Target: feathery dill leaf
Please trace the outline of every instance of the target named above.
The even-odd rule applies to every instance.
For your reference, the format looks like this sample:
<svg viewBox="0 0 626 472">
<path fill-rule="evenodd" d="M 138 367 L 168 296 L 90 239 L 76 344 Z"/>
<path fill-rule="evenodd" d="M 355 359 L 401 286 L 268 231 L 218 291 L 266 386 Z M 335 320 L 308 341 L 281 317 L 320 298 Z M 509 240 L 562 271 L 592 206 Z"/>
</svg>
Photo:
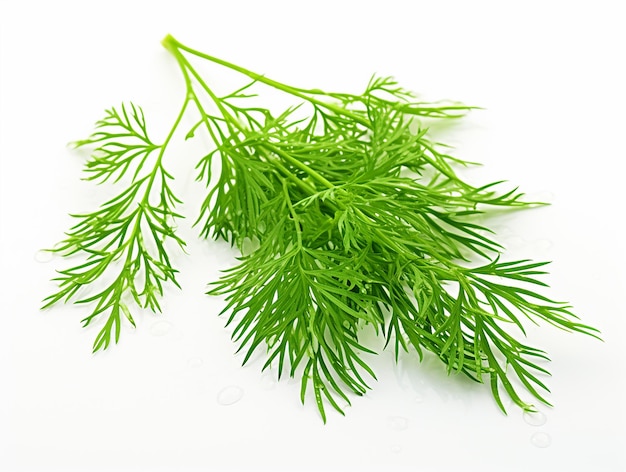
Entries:
<svg viewBox="0 0 626 472">
<path fill-rule="evenodd" d="M 112 340 L 118 343 L 123 319 L 136 326 L 129 305 L 135 304 L 140 307 L 160 311 L 159 297 L 163 295 L 163 284 L 168 282 L 178 286 L 175 269 L 170 260 L 167 244 L 171 241 L 182 247 L 186 244 L 174 232 L 175 219 L 183 217 L 175 211 L 180 202 L 172 191 L 170 184 L 172 177 L 163 166 L 162 157 L 170 138 L 162 145 L 153 144 L 148 135 L 143 112 L 139 106 L 122 104 L 120 108 L 107 110 L 105 118 L 96 123 L 96 131 L 87 139 L 72 143 L 74 147 L 96 146 L 85 166 L 86 179 L 104 182 L 111 179 L 117 182 L 129 173 L 128 186 L 93 212 L 71 215 L 79 221 L 66 234 L 66 238 L 51 250 L 66 257 L 77 256 L 80 260 L 76 265 L 58 271 L 59 275 L 54 280 L 58 282 L 59 290 L 46 298 L 44 309 L 60 301 L 94 305 L 93 312 L 82 320 L 84 326 L 103 319 L 104 323 L 93 344 L 93 352 L 107 348 Z M 91 288 L 92 293 L 84 294 L 85 288 Z"/>
</svg>

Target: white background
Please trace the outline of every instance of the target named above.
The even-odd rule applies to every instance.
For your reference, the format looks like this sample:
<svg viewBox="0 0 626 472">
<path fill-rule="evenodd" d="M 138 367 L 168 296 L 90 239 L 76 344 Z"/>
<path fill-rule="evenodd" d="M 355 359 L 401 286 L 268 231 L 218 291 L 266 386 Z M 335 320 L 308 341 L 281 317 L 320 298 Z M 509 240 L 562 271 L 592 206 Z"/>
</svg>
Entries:
<svg viewBox="0 0 626 472">
<path fill-rule="evenodd" d="M 421 471 L 625 471 L 626 421 L 624 402 L 625 262 L 623 233 L 626 108 L 624 57 L 626 30 L 619 2 L 399 2 L 155 1 L 37 2 L 0 0 L 0 274 L 0 471 L 35 471 L 408 470 Z M 189 45 L 297 86 L 359 91 L 372 73 L 395 75 L 402 84 L 430 98 L 450 98 L 486 108 L 473 113 L 446 134 L 457 156 L 486 164 L 466 175 L 478 184 L 505 178 L 531 196 L 552 202 L 550 207 L 505 215 L 493 221 L 510 256 L 551 260 L 550 296 L 571 301 L 583 321 L 602 330 L 604 343 L 544 326 L 530 331 L 530 343 L 549 351 L 553 408 L 541 408 L 547 422 L 535 427 L 513 407 L 507 417 L 498 410 L 487 388 L 458 377 L 447 378 L 440 365 L 430 359 L 421 365 L 410 355 L 395 366 L 390 351 L 372 361 L 379 378 L 367 397 L 355 399 L 345 418 L 332 412 L 324 426 L 312 402 L 300 405 L 298 382 L 261 374 L 262 356 L 244 369 L 218 312 L 223 302 L 203 295 L 207 284 L 234 261 L 225 245 L 199 239 L 191 226 L 202 192 L 188 170 L 199 155 L 182 145 L 180 154 L 168 156 L 188 219 L 179 227 L 188 244 L 189 256 L 175 255 L 183 290 L 168 290 L 162 317 L 139 313 L 137 330 L 125 329 L 119 345 L 93 356 L 89 352 L 96 331 L 79 326 L 86 308 L 70 306 L 39 312 L 40 300 L 55 288 L 49 280 L 63 261 L 38 262 L 37 250 L 56 243 L 71 223 L 68 212 L 93 209 L 110 190 L 80 180 L 84 156 L 65 147 L 67 142 L 87 136 L 104 109 L 130 99 L 144 107 L 153 136 L 163 136 L 184 95 L 178 67 L 159 42 L 167 32 Z M 242 393 L 241 399 L 226 407 L 217 400 L 223 390 Z"/>
</svg>

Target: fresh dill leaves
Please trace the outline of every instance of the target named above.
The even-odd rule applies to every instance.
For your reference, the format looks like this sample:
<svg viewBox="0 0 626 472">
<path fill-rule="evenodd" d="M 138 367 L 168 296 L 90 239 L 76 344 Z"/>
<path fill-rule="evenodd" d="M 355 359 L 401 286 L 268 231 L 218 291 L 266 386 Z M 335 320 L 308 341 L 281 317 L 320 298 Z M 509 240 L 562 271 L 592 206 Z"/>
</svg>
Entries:
<svg viewBox="0 0 626 472">
<path fill-rule="evenodd" d="M 168 35 L 162 42 L 179 64 L 186 88 L 182 109 L 164 145 L 156 146 L 148 138 L 142 112 L 136 106 L 109 111 L 93 136 L 77 145 L 98 145 L 86 169 L 91 180 L 118 180 L 134 168 L 129 188 L 94 212 L 83 216 L 57 251 L 66 254 L 83 253 L 87 261 L 61 273 L 59 292 L 48 298 L 48 305 L 73 298 L 81 287 L 95 282 L 111 266 L 118 267 L 118 277 L 102 292 L 77 301 L 97 303 L 86 323 L 108 310 L 108 320 L 93 348 L 108 347 L 113 325 L 119 337 L 120 311 L 133 321 L 123 297 L 128 291 L 138 306 L 158 309 L 156 294 L 162 295 L 162 281 L 177 282 L 163 240 L 170 239 L 183 246 L 168 222 L 178 216 L 161 158 L 188 105 L 197 109 L 198 121 L 187 134 L 188 139 L 203 128 L 215 146 L 198 162 L 198 178 L 209 188 L 196 222 L 202 236 L 227 240 L 244 252 L 236 265 L 211 285 L 210 294 L 225 297 L 224 311 L 246 363 L 258 348 L 267 352 L 264 368 L 277 368 L 277 375 L 300 376 L 302 402 L 311 391 L 324 422 L 328 405 L 343 414 L 341 404 L 350 404 L 350 395 L 365 395 L 375 374 L 365 359 L 376 352 L 362 341 L 363 328 L 372 326 L 396 352 L 413 351 L 421 358 L 427 351 L 441 359 L 449 373 L 460 372 L 479 382 L 489 381 L 497 404 L 504 411 L 503 392 L 524 410 L 534 407 L 521 396 L 522 389 L 547 405 L 543 351 L 523 344 L 525 318 L 598 337 L 598 330 L 579 322 L 568 305 L 542 295 L 545 262 L 505 261 L 491 231 L 476 222 L 476 216 L 494 207 L 523 208 L 531 206 L 517 190 L 498 192 L 499 182 L 477 187 L 459 178 L 453 166 L 469 164 L 442 151 L 420 124 L 423 119 L 448 119 L 461 117 L 472 108 L 456 103 L 423 103 L 388 77 L 373 77 L 361 95 L 295 88 L 190 48 Z M 192 61 L 208 61 L 244 75 L 252 82 L 222 97 L 204 80 Z M 257 89 L 265 85 L 283 92 L 301 103 L 279 114 L 257 104 Z M 140 273 L 145 281 L 142 290 L 134 284 Z M 158 155 L 152 168 L 147 163 L 152 153 Z M 258 249 L 244 251 L 252 240 Z"/>
<path fill-rule="evenodd" d="M 91 314 L 82 320 L 84 327 L 103 317 L 104 323 L 93 345 L 94 352 L 109 345 L 112 338 L 118 342 L 123 318 L 136 326 L 128 305 L 133 302 L 142 307 L 160 311 L 159 298 L 163 293 L 163 283 L 170 282 L 178 286 L 166 246 L 167 240 L 172 240 L 182 247 L 184 243 L 174 232 L 172 226 L 175 219 L 182 217 L 174 210 L 179 201 L 172 191 L 169 183 L 172 177 L 163 166 L 162 157 L 167 144 L 159 145 L 153 143 L 148 135 L 143 111 L 137 105 L 124 105 L 107 110 L 105 118 L 96 123 L 96 131 L 87 139 L 72 143 L 76 147 L 97 145 L 85 167 L 88 180 L 104 182 L 110 179 L 118 181 L 127 174 L 132 174 L 127 187 L 93 212 L 71 215 L 79 221 L 66 234 L 66 238 L 52 250 L 65 256 L 78 255 L 81 259 L 78 264 L 60 271 L 56 280 L 59 284 L 59 290 L 45 299 L 45 308 L 59 302 L 73 300 L 77 303 L 95 305 Z M 94 294 L 81 297 L 81 289 L 92 284 L 105 287 Z"/>
</svg>

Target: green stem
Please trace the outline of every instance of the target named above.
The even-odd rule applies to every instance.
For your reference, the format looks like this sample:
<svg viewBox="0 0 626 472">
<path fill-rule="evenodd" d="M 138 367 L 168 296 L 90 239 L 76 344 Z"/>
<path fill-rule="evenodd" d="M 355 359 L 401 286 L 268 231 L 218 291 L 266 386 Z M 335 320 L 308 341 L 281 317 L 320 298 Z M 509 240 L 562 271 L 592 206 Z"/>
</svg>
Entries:
<svg viewBox="0 0 626 472">
<path fill-rule="evenodd" d="M 322 92 L 315 90 L 305 90 L 296 88 L 271 79 L 242 67 L 219 58 L 201 52 L 186 46 L 179 42 L 172 35 L 167 35 L 162 41 L 163 46 L 167 49 L 176 54 L 178 50 L 182 50 L 196 56 L 226 67 L 249 77 L 254 80 L 303 99 L 313 104 L 323 107 L 336 113 L 350 118 L 364 126 L 369 127 L 369 121 L 355 113 L 340 106 L 317 99 L 310 95 L 318 95 Z"/>
<path fill-rule="evenodd" d="M 162 160 L 166 149 L 181 121 L 186 109 L 188 103 L 188 99 L 185 99 L 182 107 L 176 119 L 165 140 L 161 146 L 154 168 L 151 174 L 147 185 L 147 189 L 146 193 L 143 198 L 141 204 L 146 206 L 148 203 L 149 195 L 152 185 L 157 174 L 159 169 L 162 168 Z"/>
<path fill-rule="evenodd" d="M 302 249 L 302 235 L 300 219 L 299 218 L 293 207 L 289 193 L 286 180 L 283 180 L 283 190 L 285 194 L 288 207 L 293 219 L 296 233 L 297 237 L 298 249 Z"/>
<path fill-rule="evenodd" d="M 137 244 L 142 244 L 140 239 L 141 237 L 141 225 L 146 209 L 149 205 L 149 199 L 154 181 L 160 168 L 162 171 L 162 160 L 166 149 L 177 129 L 180 123 L 186 109 L 188 102 L 186 98 L 176 119 L 160 149 L 158 156 L 153 169 L 147 182 L 146 190 L 141 201 L 139 203 L 139 207 L 137 211 L 136 218 L 129 240 L 126 242 L 127 248 L 127 255 L 122 273 L 126 270 L 132 259 L 133 255 L 133 249 L 135 240 L 137 240 Z"/>
<path fill-rule="evenodd" d="M 320 174 L 305 164 L 296 159 L 289 154 L 270 144 L 267 144 L 263 146 L 270 150 L 284 159 L 299 169 L 303 171 L 308 175 L 329 189 L 335 188 L 337 186 L 331 182 L 324 177 Z M 312 189 L 316 192 L 318 190 Z"/>
</svg>

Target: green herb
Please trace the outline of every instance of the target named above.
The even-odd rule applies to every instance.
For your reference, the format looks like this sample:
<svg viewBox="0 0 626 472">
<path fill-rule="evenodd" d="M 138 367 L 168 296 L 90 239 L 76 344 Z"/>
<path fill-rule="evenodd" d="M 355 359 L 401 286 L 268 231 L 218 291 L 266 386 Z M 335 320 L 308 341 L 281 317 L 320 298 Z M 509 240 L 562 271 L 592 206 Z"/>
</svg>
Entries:
<svg viewBox="0 0 626 472">
<path fill-rule="evenodd" d="M 67 237 L 53 251 L 69 256 L 79 254 L 83 256 L 83 261 L 71 268 L 59 271 L 59 291 L 45 299 L 45 308 L 59 301 L 74 299 L 76 303 L 94 303 L 93 312 L 82 320 L 84 327 L 103 316 L 106 320 L 93 345 L 94 352 L 109 345 L 112 335 L 118 342 L 123 316 L 135 327 L 135 322 L 128 307 L 129 302 L 134 302 L 141 307 L 160 310 L 158 296 L 163 294 L 163 282 L 169 281 L 178 286 L 165 244 L 170 239 L 182 247 L 185 243 L 173 232 L 172 223 L 181 216 L 175 212 L 175 205 L 180 202 L 173 194 L 168 183 L 172 178 L 162 165 L 163 154 L 182 116 L 183 109 L 164 145 L 155 145 L 148 136 L 143 112 L 139 107 L 122 105 L 120 109 L 107 110 L 105 118 L 96 124 L 97 131 L 88 139 L 72 143 L 76 147 L 97 145 L 86 167 L 87 179 L 104 182 L 110 179 L 118 181 L 126 174 L 132 172 L 129 186 L 92 213 L 71 215 L 80 221 L 66 233 Z M 79 298 L 80 289 L 91 284 L 106 285 L 102 291 Z"/>
<path fill-rule="evenodd" d="M 75 146 L 97 146 L 86 166 L 87 178 L 100 181 L 127 179 L 128 187 L 93 213 L 77 215 L 79 222 L 55 251 L 65 255 L 82 255 L 79 265 L 59 272 L 60 291 L 48 297 L 46 306 L 68 300 L 95 305 L 84 324 L 103 318 L 105 323 L 94 344 L 94 351 L 108 346 L 114 334 L 117 343 L 123 315 L 134 325 L 128 303 L 158 311 L 165 281 L 178 285 L 167 249 L 173 242 L 183 248 L 184 242 L 174 232 L 177 199 L 167 184 L 171 178 L 161 160 L 189 105 L 197 109 L 198 121 L 187 134 L 187 139 L 203 128 L 215 145 L 198 163 L 198 178 L 209 188 L 196 223 L 203 237 L 227 240 L 242 250 L 253 244 L 258 248 L 241 256 L 237 265 L 212 284 L 209 294 L 225 296 L 227 318 L 246 363 L 258 348 L 268 352 L 264 368 L 276 366 L 278 375 L 300 376 L 302 402 L 311 388 L 324 422 L 328 404 L 343 414 L 340 401 L 350 404 L 349 394 L 364 395 L 375 375 L 365 359 L 376 352 L 361 341 L 364 327 L 371 326 L 398 353 L 414 350 L 421 359 L 427 350 L 443 361 L 449 373 L 460 372 L 479 382 L 489 381 L 497 403 L 503 411 L 502 390 L 520 407 L 529 411 L 534 407 L 520 396 L 523 389 L 547 405 L 544 381 L 546 353 L 525 344 L 508 332 L 512 329 L 524 336 L 523 318 L 597 337 L 598 330 L 578 322 L 567 304 L 554 301 L 541 293 L 545 262 L 504 261 L 490 230 L 475 222 L 477 216 L 493 207 L 524 208 L 537 204 L 524 202 L 517 190 L 498 192 L 499 182 L 476 187 L 459 178 L 453 166 L 469 164 L 445 153 L 442 145 L 430 141 L 422 120 L 459 118 L 472 108 L 456 103 L 423 103 L 388 77 L 373 77 L 362 94 L 332 93 L 289 86 L 190 48 L 168 35 L 162 42 L 179 64 L 187 88 L 182 107 L 163 145 L 155 145 L 148 136 L 141 108 L 131 105 L 109 110 L 91 137 Z M 250 82 L 228 95 L 219 96 L 192 64 L 192 60 L 212 62 L 247 76 Z M 301 104 L 278 114 L 257 104 L 255 89 L 266 85 L 297 98 Z M 82 286 L 107 286 L 95 295 L 80 296 Z"/>
</svg>

